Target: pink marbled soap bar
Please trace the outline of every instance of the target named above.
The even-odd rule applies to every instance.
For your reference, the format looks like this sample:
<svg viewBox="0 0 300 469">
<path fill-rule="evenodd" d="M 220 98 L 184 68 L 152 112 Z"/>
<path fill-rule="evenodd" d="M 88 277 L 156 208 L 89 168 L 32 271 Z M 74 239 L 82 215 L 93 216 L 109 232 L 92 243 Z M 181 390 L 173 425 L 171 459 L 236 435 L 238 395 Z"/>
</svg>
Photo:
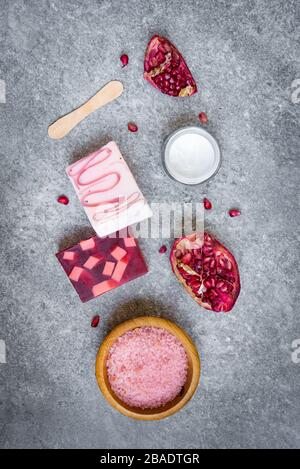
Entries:
<svg viewBox="0 0 300 469">
<path fill-rule="evenodd" d="M 67 168 L 67 173 L 71 181 L 90 222 L 99 237 L 103 237 L 146 219 L 152 216 L 152 212 L 141 192 L 130 170 L 120 152 L 115 142 L 111 141 L 105 146 L 76 162 Z"/>
<path fill-rule="evenodd" d="M 184 347 L 176 337 L 165 329 L 156 327 L 139 327 L 123 334 L 114 342 L 110 350 L 106 365 L 108 377 L 112 390 L 120 400 L 131 406 L 145 409 L 156 408 L 164 405 L 171 401 L 179 394 L 187 379 L 188 360 Z"/>
</svg>

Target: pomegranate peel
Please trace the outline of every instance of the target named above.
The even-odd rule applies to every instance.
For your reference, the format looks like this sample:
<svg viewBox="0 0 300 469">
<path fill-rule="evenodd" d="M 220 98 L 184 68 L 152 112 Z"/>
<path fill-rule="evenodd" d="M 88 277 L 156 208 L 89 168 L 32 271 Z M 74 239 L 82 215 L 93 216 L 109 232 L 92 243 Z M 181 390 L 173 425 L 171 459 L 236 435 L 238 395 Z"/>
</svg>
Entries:
<svg viewBox="0 0 300 469">
<path fill-rule="evenodd" d="M 235 259 L 231 252 L 224 246 L 211 234 L 205 232 L 201 247 L 195 234 L 175 240 L 170 255 L 170 260 L 173 271 L 180 282 L 195 301 L 201 306 L 208 310 L 219 312 L 229 312 L 233 307 L 239 295 L 240 289 L 240 281 L 238 267 Z"/>
<path fill-rule="evenodd" d="M 178 49 L 167 39 L 158 35 L 154 35 L 149 42 L 146 50 L 144 62 L 144 78 L 156 88 L 165 94 L 172 96 L 181 97 L 190 96 L 197 92 L 197 87 L 194 79 L 186 63 Z"/>
</svg>

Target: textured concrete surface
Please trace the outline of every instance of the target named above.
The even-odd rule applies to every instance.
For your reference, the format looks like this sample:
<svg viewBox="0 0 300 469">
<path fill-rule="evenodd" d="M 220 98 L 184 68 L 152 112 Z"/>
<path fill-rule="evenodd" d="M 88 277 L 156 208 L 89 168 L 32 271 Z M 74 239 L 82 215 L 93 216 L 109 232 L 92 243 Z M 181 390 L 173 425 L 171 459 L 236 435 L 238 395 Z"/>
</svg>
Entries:
<svg viewBox="0 0 300 469">
<path fill-rule="evenodd" d="M 298 255 L 299 125 L 300 105 L 291 102 L 291 82 L 300 76 L 299 51 L 299 27 L 295 1 L 274 0 L 198 1 L 124 1 L 68 0 L 28 1 L 0 0 L 0 78 L 6 82 L 6 104 L 0 104 L 1 208 L 1 300 L 0 339 L 6 342 L 7 364 L 0 364 L 0 447 L 190 448 L 253 447 L 300 447 L 300 365 L 291 361 L 292 341 L 300 337 Z M 162 241 L 144 240 L 141 244 L 150 268 L 148 276 L 84 305 L 80 303 L 54 256 L 60 246 L 69 244 L 92 231 L 65 174 L 66 165 L 112 138 L 117 141 L 145 195 L 151 201 L 197 201 L 206 195 L 214 202 L 214 208 L 206 217 L 206 223 L 235 254 L 241 270 L 242 292 L 235 308 L 230 315 L 215 315 L 199 308 L 185 293 L 171 274 L 167 256 L 157 254 Z M 116 323 L 138 314 L 156 314 L 175 320 L 191 334 L 201 353 L 203 367 L 200 387 L 196 395 L 183 411 L 165 421 L 150 423 L 130 421 L 110 408 L 98 390 L 94 375 L 95 354 L 104 336 Z M 165 175 L 161 162 L 161 143 L 168 134 L 182 124 L 197 124 L 197 114 L 206 110 L 210 121 L 207 127 L 219 141 L 223 156 L 222 167 L 217 177 L 193 190 L 177 184 Z M 184 54 L 201 91 L 191 98 L 176 101 L 155 91 L 142 78 L 143 53 L 147 42 L 154 31 L 167 35 Z M 122 99 L 97 112 L 61 141 L 51 141 L 47 136 L 47 124 L 93 95 L 104 83 L 114 78 L 121 79 L 126 87 Z M 240 218 L 230 219 L 225 212 L 235 205 L 244 212 Z M 103 320 L 98 330 L 90 327 L 90 317 L 99 312 Z M 55 200 L 61 192 L 71 197 L 69 206 L 60 206 Z M 131 61 L 127 68 L 121 69 L 119 59 L 121 52 L 127 52 Z M 128 133 L 126 125 L 130 119 L 140 125 L 138 134 Z"/>
</svg>

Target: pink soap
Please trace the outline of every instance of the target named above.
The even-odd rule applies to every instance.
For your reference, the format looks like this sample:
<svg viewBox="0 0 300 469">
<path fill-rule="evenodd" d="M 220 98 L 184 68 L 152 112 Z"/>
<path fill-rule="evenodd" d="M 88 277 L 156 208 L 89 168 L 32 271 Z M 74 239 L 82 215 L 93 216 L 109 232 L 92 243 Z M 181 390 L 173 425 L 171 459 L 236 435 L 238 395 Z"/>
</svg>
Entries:
<svg viewBox="0 0 300 469">
<path fill-rule="evenodd" d="M 179 395 L 187 379 L 188 359 L 184 348 L 180 341 L 172 334 L 163 328 L 151 327 L 139 327 L 123 334 L 114 342 L 110 349 L 106 365 L 108 378 L 112 390 L 119 399 L 128 405 L 139 408 L 146 409 L 158 408 L 165 405 Z"/>
<path fill-rule="evenodd" d="M 115 259 L 119 261 L 120 260 L 127 254 L 127 251 L 119 246 L 117 246 L 112 250 L 111 254 Z"/>
<path fill-rule="evenodd" d="M 96 248 L 95 247 L 95 242 L 94 238 L 89 238 L 89 239 L 81 241 L 80 244 L 82 250 L 84 251 L 92 249 Z"/>
<path fill-rule="evenodd" d="M 113 276 L 112 274 L 112 279 L 118 282 L 120 282 L 122 278 L 129 261 L 129 260 L 125 258 L 119 261 L 118 262 L 114 271 Z"/>
<path fill-rule="evenodd" d="M 112 289 L 122 285 L 147 273 L 147 267 L 137 242 L 135 240 L 135 246 L 129 247 L 125 244 L 125 238 L 119 238 L 117 232 L 116 237 L 110 237 L 100 238 L 95 236 L 87 240 L 83 240 L 78 244 L 56 254 L 57 258 L 65 271 L 81 300 L 85 302 Z M 118 260 L 112 254 L 118 257 L 122 255 L 122 259 Z"/>
<path fill-rule="evenodd" d="M 83 267 L 90 270 L 92 269 L 101 262 L 104 258 L 101 254 L 100 256 L 90 256 L 87 260 L 83 265 Z"/>
<path fill-rule="evenodd" d="M 92 290 L 93 294 L 95 297 L 105 293 L 116 287 L 118 285 L 112 280 L 105 280 L 94 286 Z"/>
<path fill-rule="evenodd" d="M 115 264 L 114 262 L 106 261 L 104 268 L 102 274 L 103 272 L 103 275 L 107 276 L 111 276 L 115 266 Z"/>
<path fill-rule="evenodd" d="M 75 259 L 76 255 L 75 252 L 70 251 L 66 251 L 65 253 L 64 251 L 63 259 L 67 260 L 71 260 L 71 261 Z"/>
<path fill-rule="evenodd" d="M 152 212 L 137 184 L 118 147 L 115 142 L 111 141 L 107 145 L 88 155 L 67 168 L 67 173 L 70 179 L 82 205 L 97 235 L 102 237 L 137 223 L 152 216 Z"/>
<path fill-rule="evenodd" d="M 81 275 L 84 271 L 84 269 L 80 267 L 76 266 L 72 269 L 72 270 L 70 274 L 69 273 L 69 278 L 73 281 L 78 282 L 79 279 Z"/>
<path fill-rule="evenodd" d="M 135 239 L 132 237 L 128 237 L 124 238 L 124 243 L 126 247 L 135 247 L 136 245 Z"/>
</svg>

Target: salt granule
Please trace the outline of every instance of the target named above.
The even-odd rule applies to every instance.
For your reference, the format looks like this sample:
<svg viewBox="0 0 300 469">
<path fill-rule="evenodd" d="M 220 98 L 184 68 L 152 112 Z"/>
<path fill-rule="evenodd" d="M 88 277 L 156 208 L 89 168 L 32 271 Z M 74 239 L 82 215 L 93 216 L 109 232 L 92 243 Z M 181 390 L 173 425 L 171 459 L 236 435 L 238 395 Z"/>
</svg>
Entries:
<svg viewBox="0 0 300 469">
<path fill-rule="evenodd" d="M 156 327 L 139 327 L 123 334 L 114 342 L 110 349 L 106 365 L 109 382 L 113 391 L 119 399 L 128 405 L 144 409 L 156 408 L 164 405 L 172 400 L 179 394 L 187 379 L 188 360 L 184 347 L 176 337 L 165 329 Z"/>
</svg>

